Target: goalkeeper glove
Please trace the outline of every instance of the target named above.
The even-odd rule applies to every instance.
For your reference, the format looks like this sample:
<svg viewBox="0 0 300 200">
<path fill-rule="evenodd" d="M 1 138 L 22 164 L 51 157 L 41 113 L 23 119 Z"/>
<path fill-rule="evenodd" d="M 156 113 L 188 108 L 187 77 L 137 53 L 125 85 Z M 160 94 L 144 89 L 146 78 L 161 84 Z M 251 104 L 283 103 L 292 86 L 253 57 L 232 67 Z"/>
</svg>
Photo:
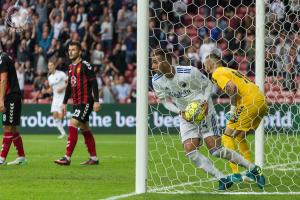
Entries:
<svg viewBox="0 0 300 200">
<path fill-rule="evenodd" d="M 236 106 L 231 106 L 231 107 L 230 111 L 225 114 L 225 118 L 228 120 L 230 120 L 234 115 L 236 110 Z"/>
</svg>

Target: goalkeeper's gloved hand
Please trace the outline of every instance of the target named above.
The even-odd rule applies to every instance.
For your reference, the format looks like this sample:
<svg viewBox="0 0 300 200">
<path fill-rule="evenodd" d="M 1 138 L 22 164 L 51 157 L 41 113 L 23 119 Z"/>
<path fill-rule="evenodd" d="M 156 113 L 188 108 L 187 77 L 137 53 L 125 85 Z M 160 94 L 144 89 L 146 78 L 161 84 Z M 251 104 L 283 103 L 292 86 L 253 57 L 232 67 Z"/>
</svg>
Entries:
<svg viewBox="0 0 300 200">
<path fill-rule="evenodd" d="M 228 120 L 230 120 L 234 115 L 236 110 L 236 106 L 231 106 L 231 107 L 230 111 L 225 114 L 225 118 Z"/>
</svg>

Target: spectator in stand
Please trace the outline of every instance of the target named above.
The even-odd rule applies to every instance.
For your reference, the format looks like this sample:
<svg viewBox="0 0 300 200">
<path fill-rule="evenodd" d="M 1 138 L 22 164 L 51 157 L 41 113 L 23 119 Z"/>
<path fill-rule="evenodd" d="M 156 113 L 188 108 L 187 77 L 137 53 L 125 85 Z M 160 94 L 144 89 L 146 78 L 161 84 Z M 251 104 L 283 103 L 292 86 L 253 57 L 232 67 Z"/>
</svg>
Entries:
<svg viewBox="0 0 300 200">
<path fill-rule="evenodd" d="M 116 98 L 119 103 L 128 103 L 128 102 L 130 99 L 130 89 L 131 91 L 130 85 L 125 82 L 125 79 L 123 75 L 120 75 L 119 78 L 118 83 L 115 87 L 116 91 Z"/>
<path fill-rule="evenodd" d="M 124 41 L 124 42 L 126 46 L 126 62 L 129 63 L 133 63 L 135 61 L 136 49 L 136 36 L 135 34 L 132 26 L 128 26 L 127 29 L 126 33 L 126 37 Z"/>
<path fill-rule="evenodd" d="M 124 10 L 120 10 L 118 14 L 118 18 L 116 24 L 116 32 L 118 35 L 118 42 L 120 42 L 124 40 L 126 36 L 126 29 L 130 23 L 128 19 L 125 15 L 125 11 Z"/>
<path fill-rule="evenodd" d="M 102 102 L 105 103 L 116 103 L 116 93 L 117 93 L 116 89 L 114 85 L 112 85 L 112 82 L 109 76 L 105 76 L 103 77 L 104 83 L 104 85 L 100 91 L 100 98 L 102 98 Z"/>
<path fill-rule="evenodd" d="M 98 71 L 102 66 L 102 65 L 104 57 L 104 52 L 102 51 L 102 47 L 100 43 L 96 43 L 94 42 L 92 46 L 92 49 L 90 53 L 91 53 L 91 59 L 90 61 L 93 66 L 97 67 Z"/>
<path fill-rule="evenodd" d="M 44 81 L 47 79 L 45 78 L 47 77 L 43 76 L 43 73 L 38 71 L 36 77 L 35 77 L 33 82 L 33 86 L 34 92 L 33 90 L 32 95 L 34 102 L 38 102 L 38 100 L 41 96 L 41 92 L 44 87 Z"/>
<path fill-rule="evenodd" d="M 82 38 L 83 38 L 85 31 L 85 26 L 87 19 L 87 13 L 85 13 L 85 8 L 84 6 L 80 6 L 78 10 L 77 19 L 76 21 L 78 25 L 77 30 L 77 31 L 81 37 Z"/>
<path fill-rule="evenodd" d="M 20 62 L 24 63 L 29 60 L 31 59 L 31 54 L 29 50 L 27 48 L 26 43 L 26 39 L 23 39 L 22 38 L 21 43 L 18 48 L 17 55 L 17 60 Z"/>
<path fill-rule="evenodd" d="M 106 52 L 106 53 L 110 53 L 112 48 L 113 32 L 112 22 L 110 21 L 110 17 L 106 16 L 108 17 L 105 17 L 103 23 L 101 25 L 101 40 L 103 48 Z"/>
<path fill-rule="evenodd" d="M 39 22 L 37 23 L 41 24 L 45 24 L 43 23 L 47 22 L 48 17 L 47 16 L 48 12 L 48 8 L 47 3 L 48 5 L 48 0 L 44 1 L 46 0 L 38 0 L 38 4 L 37 2 L 35 9 L 39 17 Z"/>
<path fill-rule="evenodd" d="M 121 47 L 122 47 L 120 43 L 117 43 L 114 48 L 112 54 L 109 58 L 109 59 L 114 65 L 118 70 L 120 74 L 124 75 L 125 71 L 127 67 L 126 59 L 126 55 L 125 51 L 123 51 Z"/>
<path fill-rule="evenodd" d="M 15 62 L 15 66 L 18 80 L 21 92 L 22 98 L 24 94 L 24 85 L 25 81 L 24 68 L 25 64 L 23 63 L 21 64 L 17 62 Z"/>
<path fill-rule="evenodd" d="M 132 7 L 132 13 L 129 17 L 129 21 L 132 26 L 133 26 L 134 30 L 136 30 L 137 26 L 137 6 L 135 3 Z"/>
<path fill-rule="evenodd" d="M 47 79 L 45 80 L 44 80 L 41 92 L 40 93 L 39 99 L 45 99 L 49 101 L 49 103 L 52 95 L 52 91 L 51 88 Z"/>
<path fill-rule="evenodd" d="M 53 33 L 53 38 L 58 39 L 60 35 L 60 33 L 63 28 L 63 21 L 64 17 L 65 13 L 64 15 L 63 5 L 61 5 L 60 8 L 60 13 L 59 15 L 55 14 L 55 10 L 53 9 L 50 14 L 49 17 L 50 22 L 53 30 L 54 30 Z"/>
<path fill-rule="evenodd" d="M 34 56 L 35 60 L 34 63 L 36 71 L 41 73 L 43 74 L 47 73 L 47 61 L 46 56 L 42 48 L 37 45 L 35 47 L 35 52 Z"/>
<path fill-rule="evenodd" d="M 34 68 L 31 65 L 30 61 L 26 61 L 28 62 L 25 62 L 25 68 L 24 72 L 25 84 L 32 84 L 34 81 L 35 76 L 34 72 Z"/>
<path fill-rule="evenodd" d="M 112 61 L 111 61 L 106 57 L 104 60 L 103 74 L 109 76 L 114 76 L 114 75 L 119 73 L 119 71 L 114 65 Z"/>
</svg>

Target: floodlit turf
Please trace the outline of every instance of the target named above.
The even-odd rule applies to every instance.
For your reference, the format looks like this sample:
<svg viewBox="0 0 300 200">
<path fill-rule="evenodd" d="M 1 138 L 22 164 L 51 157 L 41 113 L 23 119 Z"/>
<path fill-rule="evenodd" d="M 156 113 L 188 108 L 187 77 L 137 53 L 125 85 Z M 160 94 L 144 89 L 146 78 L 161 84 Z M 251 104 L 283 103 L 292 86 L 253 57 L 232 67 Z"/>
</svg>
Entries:
<svg viewBox="0 0 300 200">
<path fill-rule="evenodd" d="M 81 200 L 104 199 L 112 196 L 116 196 L 130 193 L 134 191 L 135 169 L 135 139 L 134 135 L 96 135 L 97 148 L 101 161 L 100 166 L 80 166 L 80 162 L 85 161 L 88 157 L 82 136 L 79 137 L 78 143 L 73 156 L 71 166 L 57 166 L 52 162 L 64 154 L 66 141 L 57 139 L 55 135 L 23 135 L 28 160 L 28 164 L 24 166 L 0 166 L 0 200 L 41 200 L 46 199 L 61 200 L 76 199 Z M 168 149 L 169 154 L 164 154 L 164 151 L 154 159 L 158 166 L 157 170 L 161 168 L 166 168 L 165 172 L 169 177 L 161 176 L 161 184 L 165 186 L 171 186 L 168 190 L 171 192 L 182 191 L 186 191 L 190 189 L 199 189 L 199 191 L 212 191 L 211 187 L 216 186 L 214 181 L 205 182 L 200 186 L 199 182 L 191 185 L 181 186 L 188 181 L 198 181 L 197 177 L 189 173 L 195 173 L 194 168 L 186 160 L 182 152 L 176 153 L 176 149 L 181 147 L 176 135 L 171 137 L 175 147 L 168 143 Z M 168 199 L 172 200 L 205 198 L 206 200 L 231 199 L 283 199 L 300 199 L 300 196 L 261 196 L 257 197 L 241 195 L 230 196 L 206 194 L 178 194 L 174 195 L 149 193 L 151 194 L 132 196 L 124 199 Z M 167 192 L 160 188 L 158 182 L 154 182 L 154 174 L 153 170 L 149 175 L 149 182 L 150 190 L 160 192 Z M 271 177 L 275 184 L 281 185 L 279 181 L 289 181 L 284 179 L 283 175 L 291 175 L 289 171 L 282 172 L 274 171 L 270 171 L 271 175 L 276 172 L 279 178 Z M 160 139 L 159 135 L 155 144 L 151 138 L 149 138 L 150 145 L 149 149 L 153 151 L 158 145 L 160 149 L 167 143 L 159 144 Z M 161 164 L 160 158 L 168 155 L 171 159 L 174 153 L 180 161 L 173 159 L 172 163 L 164 162 L 165 165 Z M 299 192 L 300 179 L 298 174 L 294 176 L 294 188 Z M 7 160 L 10 161 L 15 158 L 15 150 L 12 148 Z M 249 184 L 242 184 L 239 186 L 241 191 L 247 191 L 243 188 L 249 188 Z M 196 176 L 204 177 L 204 175 L 200 170 L 196 170 Z M 176 170 L 178 179 L 171 180 Z M 155 169 L 151 163 L 151 157 L 149 157 L 151 170 Z M 182 162 L 185 170 L 182 173 Z M 221 162 L 216 165 L 225 166 Z M 299 168 L 299 164 L 293 166 Z M 257 190 L 253 185 L 253 190 Z M 235 187 L 235 191 L 239 188 Z"/>
</svg>

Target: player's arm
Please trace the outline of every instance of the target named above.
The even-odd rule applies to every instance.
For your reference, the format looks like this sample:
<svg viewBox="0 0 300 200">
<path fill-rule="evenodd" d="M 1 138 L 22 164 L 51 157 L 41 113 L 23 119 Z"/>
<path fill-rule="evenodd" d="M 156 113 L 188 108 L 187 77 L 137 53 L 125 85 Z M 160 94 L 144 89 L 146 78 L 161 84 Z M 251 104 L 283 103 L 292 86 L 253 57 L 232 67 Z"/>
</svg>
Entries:
<svg viewBox="0 0 300 200">
<path fill-rule="evenodd" d="M 207 102 L 209 98 L 210 98 L 213 91 L 213 85 L 211 81 L 195 67 L 193 67 L 192 70 L 192 74 L 194 77 L 195 82 L 197 85 L 198 86 L 202 87 L 202 89 L 204 92 L 203 100 L 204 98 Z"/>
<path fill-rule="evenodd" d="M 65 116 L 66 112 L 66 107 L 69 97 L 70 99 L 71 91 L 71 79 L 69 76 L 68 82 L 66 88 L 66 90 L 62 106 L 62 112 Z"/>
<path fill-rule="evenodd" d="M 93 109 L 96 113 L 97 112 L 100 110 L 99 95 L 98 84 L 96 78 L 96 76 L 93 70 L 93 67 L 87 63 L 86 64 L 86 69 L 87 67 L 86 71 L 88 80 L 92 88 L 93 95 L 94 101 Z"/>
<path fill-rule="evenodd" d="M 230 120 L 235 113 L 236 109 L 236 104 L 238 96 L 239 96 L 238 91 L 238 90 L 235 84 L 230 80 L 231 81 L 228 81 L 224 89 L 225 93 L 230 97 L 230 101 L 231 105 L 230 111 L 225 114 L 226 119 L 229 120 Z"/>
<path fill-rule="evenodd" d="M 58 89 L 57 88 L 57 93 L 61 93 L 66 90 L 68 82 L 67 81 L 67 77 L 65 74 L 62 78 L 62 81 L 63 79 L 65 84 L 61 87 Z"/>
<path fill-rule="evenodd" d="M 0 72 L 0 80 L 1 78 L 0 85 L 0 112 L 5 112 L 4 100 L 5 94 L 7 83 L 7 72 Z"/>
<path fill-rule="evenodd" d="M 0 64 L 0 112 L 5 112 L 4 99 L 6 91 L 7 84 L 8 78 L 8 71 L 9 61 L 9 57 L 5 55 L 2 55 L 1 58 L 2 62 Z"/>
<path fill-rule="evenodd" d="M 177 114 L 181 114 L 181 110 L 172 102 L 168 100 L 168 97 L 164 91 L 164 90 L 160 89 L 162 88 L 154 82 L 153 83 L 153 87 L 157 97 L 166 109 L 172 112 Z"/>
</svg>

